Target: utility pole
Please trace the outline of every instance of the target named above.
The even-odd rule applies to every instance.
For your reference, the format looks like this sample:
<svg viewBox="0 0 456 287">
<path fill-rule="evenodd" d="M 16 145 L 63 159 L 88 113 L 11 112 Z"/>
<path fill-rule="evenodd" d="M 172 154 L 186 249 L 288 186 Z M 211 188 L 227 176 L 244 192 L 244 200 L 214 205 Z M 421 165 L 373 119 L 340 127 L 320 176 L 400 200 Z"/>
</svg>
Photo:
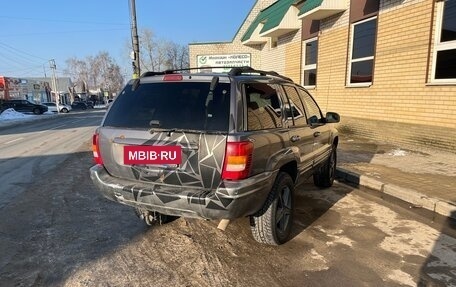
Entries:
<svg viewBox="0 0 456 287">
<path fill-rule="evenodd" d="M 59 113 L 59 95 L 57 90 L 57 86 L 55 73 L 56 67 L 55 61 L 56 60 L 53 59 L 49 60 L 50 66 L 50 69 L 51 67 L 53 73 L 52 76 L 53 89 L 54 91 L 56 105 L 57 113 Z"/>
<path fill-rule="evenodd" d="M 139 42 L 137 30 L 136 15 L 136 11 L 135 0 L 129 0 L 130 4 L 131 22 L 131 28 L 132 44 L 133 50 L 132 57 L 133 63 L 132 61 L 133 71 L 133 79 L 135 79 L 139 78 L 140 74 L 140 70 L 139 51 Z"/>
</svg>

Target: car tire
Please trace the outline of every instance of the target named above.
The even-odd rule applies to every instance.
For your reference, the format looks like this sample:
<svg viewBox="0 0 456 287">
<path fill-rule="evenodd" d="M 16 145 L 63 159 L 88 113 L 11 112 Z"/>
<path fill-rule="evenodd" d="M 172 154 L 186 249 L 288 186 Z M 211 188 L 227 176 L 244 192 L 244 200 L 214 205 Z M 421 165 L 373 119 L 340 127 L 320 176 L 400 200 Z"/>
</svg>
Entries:
<svg viewBox="0 0 456 287">
<path fill-rule="evenodd" d="M 284 172 L 280 172 L 277 177 L 266 201 L 260 211 L 250 217 L 250 223 L 252 234 L 255 240 L 261 243 L 272 245 L 279 245 L 285 243 L 288 239 L 290 235 L 293 218 L 294 200 L 294 183 L 290 175 Z"/>
<path fill-rule="evenodd" d="M 65 113 L 68 113 L 70 111 L 66 108 L 62 108 L 61 111 L 61 112 Z"/>
<path fill-rule="evenodd" d="M 335 178 L 337 161 L 337 148 L 334 144 L 333 146 L 329 157 L 323 166 L 318 169 L 313 175 L 313 179 L 314 183 L 317 187 L 323 188 L 327 188 L 332 186 Z"/>
<path fill-rule="evenodd" d="M 33 111 L 33 113 L 37 115 L 42 114 L 41 110 L 37 108 L 34 108 Z"/>
</svg>

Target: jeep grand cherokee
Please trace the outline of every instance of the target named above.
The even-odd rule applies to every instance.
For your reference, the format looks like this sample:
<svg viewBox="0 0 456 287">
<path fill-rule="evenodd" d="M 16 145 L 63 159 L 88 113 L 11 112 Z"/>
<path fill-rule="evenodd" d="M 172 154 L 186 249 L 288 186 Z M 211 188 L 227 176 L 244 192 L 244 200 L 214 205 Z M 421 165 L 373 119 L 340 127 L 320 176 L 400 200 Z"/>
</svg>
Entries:
<svg viewBox="0 0 456 287">
<path fill-rule="evenodd" d="M 130 81 L 109 108 L 102 123 L 93 137 L 93 153 L 97 164 L 90 169 L 92 180 L 104 196 L 114 201 L 134 207 L 139 215 L 150 225 L 155 221 L 166 222 L 173 216 L 194 217 L 208 219 L 219 219 L 223 222 L 240 217 L 249 217 L 253 237 L 259 242 L 276 245 L 286 242 L 290 234 L 293 214 L 293 196 L 295 187 L 312 175 L 316 186 L 327 187 L 332 185 L 335 175 L 338 134 L 332 124 L 339 121 L 339 114 L 328 112 L 324 117 L 314 99 L 306 90 L 289 79 L 274 72 L 265 72 L 242 66 L 224 74 L 190 73 L 186 71 L 147 72 L 139 79 Z"/>
</svg>

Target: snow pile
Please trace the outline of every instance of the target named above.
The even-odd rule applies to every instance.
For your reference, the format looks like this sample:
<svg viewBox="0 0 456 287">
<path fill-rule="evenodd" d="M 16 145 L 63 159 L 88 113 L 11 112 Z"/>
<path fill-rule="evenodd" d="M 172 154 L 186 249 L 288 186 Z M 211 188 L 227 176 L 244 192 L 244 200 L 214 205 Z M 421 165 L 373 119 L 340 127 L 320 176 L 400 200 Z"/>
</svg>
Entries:
<svg viewBox="0 0 456 287">
<path fill-rule="evenodd" d="M 407 154 L 407 152 L 403 150 L 399 149 L 396 149 L 392 151 L 389 154 L 389 155 L 394 156 L 406 156 Z"/>
<path fill-rule="evenodd" d="M 0 115 L 0 120 L 9 120 L 22 119 L 31 117 L 31 115 L 27 115 L 17 112 L 12 108 L 11 108 L 4 110 Z"/>
</svg>

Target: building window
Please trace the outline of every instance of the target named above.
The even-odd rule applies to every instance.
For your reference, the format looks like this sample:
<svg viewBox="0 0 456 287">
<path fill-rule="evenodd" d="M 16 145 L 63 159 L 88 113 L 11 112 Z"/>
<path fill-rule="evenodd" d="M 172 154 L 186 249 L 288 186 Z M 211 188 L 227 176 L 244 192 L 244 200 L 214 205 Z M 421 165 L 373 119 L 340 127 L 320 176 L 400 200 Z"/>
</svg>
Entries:
<svg viewBox="0 0 456 287">
<path fill-rule="evenodd" d="M 434 55 L 433 78 L 434 82 L 456 82 L 456 0 L 447 0 L 439 3 L 439 16 L 437 20 L 437 35 Z"/>
<path fill-rule="evenodd" d="M 316 84 L 317 70 L 318 43 L 318 38 L 314 38 L 303 42 L 303 81 L 303 86 L 310 88 L 314 88 Z"/>
<path fill-rule="evenodd" d="M 352 35 L 351 52 L 349 72 L 349 85 L 353 86 L 370 84 L 372 83 L 373 75 L 374 60 L 377 23 L 377 16 L 369 19 L 352 24 Z"/>
</svg>

